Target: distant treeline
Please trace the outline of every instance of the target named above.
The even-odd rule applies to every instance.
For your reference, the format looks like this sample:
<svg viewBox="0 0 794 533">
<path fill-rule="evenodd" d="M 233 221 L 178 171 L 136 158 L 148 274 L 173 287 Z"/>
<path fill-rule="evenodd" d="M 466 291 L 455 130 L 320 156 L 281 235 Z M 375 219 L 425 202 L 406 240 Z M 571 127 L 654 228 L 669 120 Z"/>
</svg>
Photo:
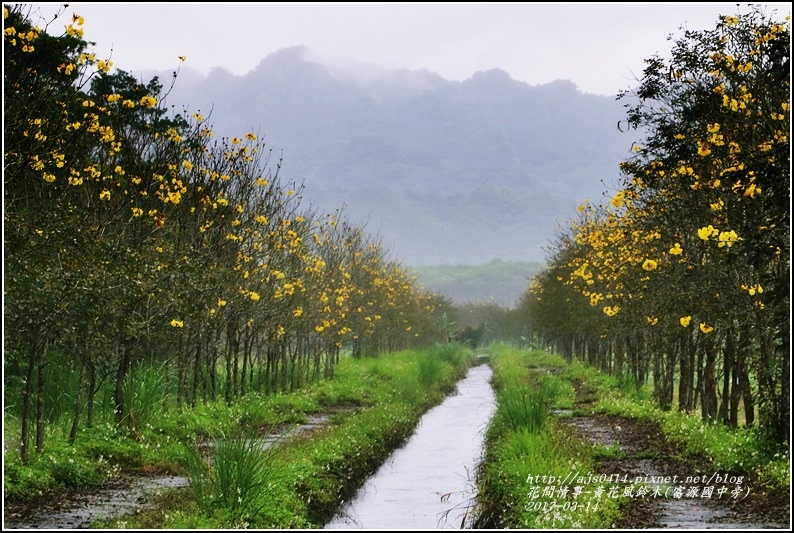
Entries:
<svg viewBox="0 0 794 533">
<path fill-rule="evenodd" d="M 418 280 L 428 290 L 442 294 L 458 305 L 477 302 L 486 302 L 509 308 L 514 307 L 521 296 L 528 289 L 528 279 L 541 271 L 544 266 L 540 263 L 494 259 L 488 263 L 480 265 L 440 265 L 408 267 L 418 275 Z"/>
</svg>

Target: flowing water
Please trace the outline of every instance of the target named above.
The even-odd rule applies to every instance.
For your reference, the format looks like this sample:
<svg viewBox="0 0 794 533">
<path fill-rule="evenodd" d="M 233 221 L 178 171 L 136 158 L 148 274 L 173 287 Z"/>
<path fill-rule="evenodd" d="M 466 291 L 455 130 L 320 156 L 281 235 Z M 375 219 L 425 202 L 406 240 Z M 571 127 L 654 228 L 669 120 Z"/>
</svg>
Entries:
<svg viewBox="0 0 794 533">
<path fill-rule="evenodd" d="M 492 373 L 489 367 L 484 364 L 470 370 L 467 377 L 458 383 L 457 392 L 423 416 L 415 433 L 404 446 L 396 451 L 364 485 L 353 500 L 344 506 L 332 521 L 326 525 L 326 529 L 427 529 L 468 527 L 467 513 L 473 505 L 475 495 L 475 470 L 482 452 L 485 432 L 495 409 L 495 397 L 489 382 Z"/>
</svg>

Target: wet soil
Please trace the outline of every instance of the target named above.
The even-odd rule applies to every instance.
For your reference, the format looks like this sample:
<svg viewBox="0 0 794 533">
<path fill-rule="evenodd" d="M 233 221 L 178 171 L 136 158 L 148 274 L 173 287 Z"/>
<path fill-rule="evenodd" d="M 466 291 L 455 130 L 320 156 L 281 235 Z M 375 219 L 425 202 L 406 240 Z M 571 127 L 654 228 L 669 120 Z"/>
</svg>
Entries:
<svg viewBox="0 0 794 533">
<path fill-rule="evenodd" d="M 176 475 L 166 475 L 143 472 L 126 472 L 92 489 L 85 489 L 23 502 L 4 502 L 3 515 L 3 529 L 60 529 L 89 528 L 92 522 L 99 520 L 109 520 L 135 514 L 153 506 L 152 501 L 164 489 L 180 489 L 188 486 L 188 478 Z M 308 414 L 306 423 L 284 425 L 268 430 L 263 443 L 263 450 L 287 439 L 305 435 L 326 425 L 332 416 L 327 413 Z M 340 410 L 334 412 L 347 412 L 350 410 Z"/>
<path fill-rule="evenodd" d="M 598 472 L 622 485 L 622 490 L 631 490 L 631 497 L 623 510 L 623 519 L 613 527 L 624 529 L 670 528 L 685 529 L 791 529 L 790 495 L 767 491 L 753 483 L 752 477 L 735 473 L 715 471 L 706 458 L 686 456 L 682 445 L 667 440 L 658 424 L 625 417 L 591 414 L 572 417 L 570 412 L 558 413 L 562 422 L 572 425 L 581 437 L 596 445 L 605 447 L 604 458 L 599 461 Z M 587 406 L 587 391 L 580 391 L 580 384 L 574 383 L 577 393 L 577 407 Z M 649 492 L 639 497 L 637 491 L 644 485 Z M 660 494 L 652 497 L 655 490 Z"/>
<path fill-rule="evenodd" d="M 88 528 L 93 520 L 114 518 L 137 513 L 151 505 L 149 502 L 162 490 L 188 486 L 187 478 L 177 476 L 158 476 L 143 474 L 123 474 L 96 488 L 67 494 L 56 497 L 40 498 L 32 502 L 18 503 L 6 503 L 4 507 L 4 529 L 53 529 Z"/>
</svg>

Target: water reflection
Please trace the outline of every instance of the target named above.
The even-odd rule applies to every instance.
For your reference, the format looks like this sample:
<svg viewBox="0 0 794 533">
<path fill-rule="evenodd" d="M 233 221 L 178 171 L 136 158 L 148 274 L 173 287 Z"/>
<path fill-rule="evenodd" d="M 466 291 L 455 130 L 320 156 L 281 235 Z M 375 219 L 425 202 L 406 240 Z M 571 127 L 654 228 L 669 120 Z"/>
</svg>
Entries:
<svg viewBox="0 0 794 533">
<path fill-rule="evenodd" d="M 495 409 L 494 394 L 489 382 L 492 372 L 486 364 L 470 369 L 466 378 L 457 383 L 457 392 L 423 416 L 415 433 L 403 447 L 397 450 L 365 484 L 353 500 L 343 507 L 338 515 L 327 525 L 325 529 L 425 529 L 466 527 L 466 513 L 473 504 L 473 499 L 476 494 L 474 483 L 475 469 L 482 451 L 485 431 Z"/>
</svg>

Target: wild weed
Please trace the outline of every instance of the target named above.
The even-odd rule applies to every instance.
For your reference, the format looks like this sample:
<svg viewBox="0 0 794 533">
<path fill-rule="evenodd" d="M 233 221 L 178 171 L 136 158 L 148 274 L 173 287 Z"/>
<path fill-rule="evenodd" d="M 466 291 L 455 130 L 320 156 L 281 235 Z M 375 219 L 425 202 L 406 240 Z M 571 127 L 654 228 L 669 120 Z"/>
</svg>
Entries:
<svg viewBox="0 0 794 533">
<path fill-rule="evenodd" d="M 189 448 L 187 467 L 189 483 L 199 507 L 203 513 L 210 515 L 217 510 L 223 511 L 227 517 L 232 519 L 255 516 L 267 503 L 267 496 L 276 484 L 279 469 L 277 468 L 278 446 L 254 430 L 221 437 L 214 440 L 208 448 L 208 457 L 204 457 L 199 446 Z"/>
</svg>

